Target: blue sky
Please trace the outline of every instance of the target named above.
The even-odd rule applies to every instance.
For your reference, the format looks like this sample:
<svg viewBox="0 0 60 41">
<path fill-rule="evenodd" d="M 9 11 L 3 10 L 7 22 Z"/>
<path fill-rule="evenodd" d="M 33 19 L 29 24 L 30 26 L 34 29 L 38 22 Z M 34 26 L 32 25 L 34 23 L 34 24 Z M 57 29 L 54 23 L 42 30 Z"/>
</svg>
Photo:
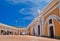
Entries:
<svg viewBox="0 0 60 41">
<path fill-rule="evenodd" d="M 9 25 L 19 27 L 17 26 L 21 27 L 25 27 L 24 28 L 28 26 L 34 18 L 38 16 L 37 11 L 38 9 L 42 11 L 44 7 L 48 4 L 50 0 L 0 0 L 0 23 L 6 24 Z"/>
</svg>

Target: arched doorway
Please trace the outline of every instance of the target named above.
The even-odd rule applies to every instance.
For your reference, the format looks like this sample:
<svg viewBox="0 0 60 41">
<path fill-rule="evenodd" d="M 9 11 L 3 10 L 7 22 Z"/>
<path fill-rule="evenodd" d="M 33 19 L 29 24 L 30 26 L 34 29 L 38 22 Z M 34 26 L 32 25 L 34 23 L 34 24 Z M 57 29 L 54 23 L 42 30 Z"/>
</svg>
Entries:
<svg viewBox="0 0 60 41">
<path fill-rule="evenodd" d="M 53 26 L 50 26 L 49 31 L 50 29 L 50 33 L 49 33 L 51 38 L 54 38 L 54 31 Z"/>
</svg>

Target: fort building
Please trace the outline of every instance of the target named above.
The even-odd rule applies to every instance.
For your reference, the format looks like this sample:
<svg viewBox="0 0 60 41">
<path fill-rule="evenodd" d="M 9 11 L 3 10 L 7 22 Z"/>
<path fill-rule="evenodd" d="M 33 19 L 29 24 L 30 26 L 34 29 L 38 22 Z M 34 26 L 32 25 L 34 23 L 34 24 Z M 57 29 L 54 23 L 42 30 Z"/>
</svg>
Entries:
<svg viewBox="0 0 60 41">
<path fill-rule="evenodd" d="M 42 36 L 55 37 L 60 37 L 60 0 L 51 0 L 49 3 L 40 14 L 39 16 L 34 19 L 31 23 L 31 24 L 28 25 L 30 26 L 26 27 L 30 29 L 30 31 L 29 29 L 30 35 Z"/>
</svg>

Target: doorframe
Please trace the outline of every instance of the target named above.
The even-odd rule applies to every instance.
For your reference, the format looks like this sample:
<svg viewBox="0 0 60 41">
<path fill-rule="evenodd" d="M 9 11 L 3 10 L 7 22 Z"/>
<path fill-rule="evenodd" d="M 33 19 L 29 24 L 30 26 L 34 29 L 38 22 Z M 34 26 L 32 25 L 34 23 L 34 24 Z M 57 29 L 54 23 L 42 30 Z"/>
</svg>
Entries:
<svg viewBox="0 0 60 41">
<path fill-rule="evenodd" d="M 40 36 L 40 25 L 38 25 L 38 36 Z"/>
<path fill-rule="evenodd" d="M 54 38 L 55 36 L 55 28 L 54 23 L 52 18 L 52 24 L 49 24 L 49 20 L 48 23 L 48 36 L 50 36 L 50 27 L 53 26 Z"/>
</svg>

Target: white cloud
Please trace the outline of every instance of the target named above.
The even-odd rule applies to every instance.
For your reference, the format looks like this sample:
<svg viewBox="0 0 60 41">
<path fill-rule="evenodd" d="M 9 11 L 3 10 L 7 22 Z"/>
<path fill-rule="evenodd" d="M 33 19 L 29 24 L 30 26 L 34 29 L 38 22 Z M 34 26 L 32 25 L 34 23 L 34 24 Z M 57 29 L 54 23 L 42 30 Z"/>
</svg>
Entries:
<svg viewBox="0 0 60 41">
<path fill-rule="evenodd" d="M 34 8 L 23 8 L 19 10 L 19 13 L 26 15 L 26 14 L 30 14 L 34 17 L 38 16 L 37 15 L 37 8 L 33 7 Z"/>
<path fill-rule="evenodd" d="M 36 4 L 38 4 L 43 1 L 47 3 L 50 1 L 48 0 L 8 0 L 6 1 L 12 4 L 16 4 L 25 3 L 28 1 L 32 2 Z"/>
<path fill-rule="evenodd" d="M 33 17 L 29 16 L 24 18 L 22 19 L 24 20 L 31 20 L 35 17 L 31 16 Z"/>
<path fill-rule="evenodd" d="M 24 14 L 24 10 L 26 9 L 23 8 L 18 11 L 23 14 Z"/>
<path fill-rule="evenodd" d="M 18 4 L 23 3 L 27 0 L 21 1 L 23 0 L 5 0 L 11 4 L 15 5 Z"/>
<path fill-rule="evenodd" d="M 24 3 L 28 5 L 31 5 L 34 4 L 33 7 L 23 8 L 18 11 L 19 12 L 23 14 L 32 14 L 33 17 L 36 17 L 37 16 L 37 10 L 43 8 L 43 3 L 48 3 L 49 2 L 49 0 L 7 0 L 7 2 L 9 2 L 10 4 L 16 5 L 21 3 Z M 24 19 L 27 19 L 29 20 L 33 18 L 30 16 L 29 17 L 25 17 Z M 31 2 L 29 3 L 29 2 Z M 32 3 L 30 4 L 30 3 Z M 42 2 L 42 3 L 41 3 Z"/>
<path fill-rule="evenodd" d="M 47 2 L 47 3 L 51 0 L 40 0 L 46 2 Z"/>
</svg>

